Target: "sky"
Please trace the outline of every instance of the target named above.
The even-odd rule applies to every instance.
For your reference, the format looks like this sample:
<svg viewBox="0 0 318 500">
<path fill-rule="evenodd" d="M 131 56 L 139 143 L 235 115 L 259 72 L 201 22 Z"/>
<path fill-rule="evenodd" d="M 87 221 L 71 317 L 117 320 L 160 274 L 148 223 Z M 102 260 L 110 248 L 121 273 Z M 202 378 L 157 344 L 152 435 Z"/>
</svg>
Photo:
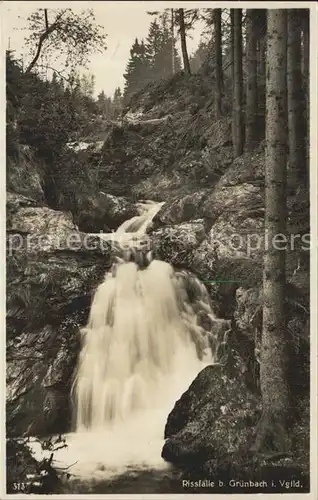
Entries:
<svg viewBox="0 0 318 500">
<path fill-rule="evenodd" d="M 112 96 L 116 87 L 123 88 L 124 84 L 123 74 L 130 55 L 129 51 L 135 38 L 146 38 L 150 23 L 154 18 L 147 14 L 147 10 L 162 10 L 168 6 L 173 6 L 172 2 L 144 2 L 78 1 L 59 2 L 53 1 L 46 2 L 30 1 L 23 1 L 9 1 L 1 2 L 1 13 L 3 33 L 3 38 L 2 42 L 6 49 L 14 50 L 17 57 L 22 56 L 26 64 L 31 58 L 27 53 L 24 44 L 24 38 L 28 32 L 22 29 L 27 26 L 27 17 L 37 9 L 46 7 L 52 9 L 70 7 L 77 12 L 90 7 L 94 10 L 97 23 L 103 26 L 107 35 L 107 49 L 103 54 L 98 53 L 91 56 L 91 61 L 88 67 L 90 72 L 94 74 L 96 79 L 95 96 L 103 90 L 107 95 Z M 188 50 L 190 55 L 197 48 L 200 38 L 202 27 L 201 25 L 191 32 L 191 37 L 188 38 Z M 180 53 L 180 42 L 178 38 L 177 47 Z"/>
</svg>

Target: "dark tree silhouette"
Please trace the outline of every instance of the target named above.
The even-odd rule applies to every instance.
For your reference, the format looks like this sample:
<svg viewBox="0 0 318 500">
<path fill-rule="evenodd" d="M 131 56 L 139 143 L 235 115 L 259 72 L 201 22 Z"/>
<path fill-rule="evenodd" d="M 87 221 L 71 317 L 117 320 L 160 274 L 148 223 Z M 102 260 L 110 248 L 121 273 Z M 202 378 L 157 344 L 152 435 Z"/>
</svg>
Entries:
<svg viewBox="0 0 318 500">
<path fill-rule="evenodd" d="M 231 16 L 233 25 L 232 33 L 233 55 L 233 75 L 234 79 L 233 86 L 233 118 L 232 122 L 234 145 L 233 143 L 234 155 L 235 157 L 240 156 L 243 152 L 243 116 L 242 109 L 243 87 L 242 55 L 242 9 L 230 9 L 233 11 Z"/>
<path fill-rule="evenodd" d="M 190 64 L 187 50 L 186 35 L 184 16 L 184 9 L 180 8 L 182 9 L 178 9 L 178 18 L 180 34 L 183 63 L 185 73 L 191 75 Z"/>
<path fill-rule="evenodd" d="M 245 146 L 247 151 L 253 150 L 257 142 L 257 115 L 258 111 L 257 98 L 257 22 L 255 9 L 246 9 L 246 70 L 247 74 L 246 79 L 246 123 Z"/>
<path fill-rule="evenodd" d="M 222 92 L 223 88 L 222 65 L 222 36 L 221 21 L 221 17 L 222 9 L 214 9 L 213 14 L 214 29 L 215 37 L 215 41 L 214 45 L 215 49 L 215 61 L 216 59 L 215 68 L 216 68 L 215 75 L 215 118 L 219 119 L 222 114 Z"/>
</svg>

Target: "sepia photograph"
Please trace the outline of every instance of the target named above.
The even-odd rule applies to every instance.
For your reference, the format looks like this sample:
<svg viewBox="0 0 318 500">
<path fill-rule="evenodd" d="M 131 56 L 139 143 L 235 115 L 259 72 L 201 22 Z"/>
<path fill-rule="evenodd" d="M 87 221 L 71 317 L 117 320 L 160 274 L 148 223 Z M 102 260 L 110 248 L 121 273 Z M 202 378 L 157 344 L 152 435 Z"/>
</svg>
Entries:
<svg viewBox="0 0 318 500">
<path fill-rule="evenodd" d="M 4 263 L 3 408 L 2 498 L 98 496 L 109 498 L 166 495 L 170 498 L 201 495 L 295 494 L 314 499 L 317 483 L 313 460 L 317 448 L 317 372 L 313 362 L 317 356 L 317 232 L 317 163 L 313 112 L 317 113 L 317 44 L 312 43 L 317 26 L 316 2 L 274 2 L 272 9 L 264 2 L 220 2 L 4 1 L 0 3 L 2 30 L 1 71 L 4 85 L 3 190 Z"/>
</svg>

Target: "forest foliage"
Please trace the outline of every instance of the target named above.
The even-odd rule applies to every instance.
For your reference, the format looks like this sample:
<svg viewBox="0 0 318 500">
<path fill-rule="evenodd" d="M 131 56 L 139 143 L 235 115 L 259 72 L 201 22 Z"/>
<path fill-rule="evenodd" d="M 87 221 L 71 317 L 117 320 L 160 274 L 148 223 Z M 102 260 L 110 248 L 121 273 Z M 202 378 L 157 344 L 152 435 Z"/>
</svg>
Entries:
<svg viewBox="0 0 318 500">
<path fill-rule="evenodd" d="M 161 16 L 153 20 L 150 25 L 148 35 L 146 40 L 136 38 L 130 50 L 130 58 L 128 62 L 124 76 L 125 80 L 125 87 L 124 92 L 125 98 L 145 87 L 150 82 L 154 82 L 173 75 L 174 71 L 178 72 L 181 68 L 181 64 L 172 34 L 167 13 L 166 12 Z M 174 69 L 172 65 L 172 49 L 174 53 Z"/>
</svg>

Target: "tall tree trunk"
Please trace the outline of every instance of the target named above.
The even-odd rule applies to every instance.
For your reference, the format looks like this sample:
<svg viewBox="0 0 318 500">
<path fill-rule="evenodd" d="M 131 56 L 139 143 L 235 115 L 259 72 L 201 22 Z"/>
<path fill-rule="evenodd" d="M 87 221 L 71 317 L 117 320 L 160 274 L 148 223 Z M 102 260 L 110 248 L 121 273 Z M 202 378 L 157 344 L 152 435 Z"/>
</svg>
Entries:
<svg viewBox="0 0 318 500">
<path fill-rule="evenodd" d="M 257 61 L 258 69 L 257 67 L 258 79 L 260 85 L 265 86 L 266 68 L 265 69 L 266 63 L 266 34 L 267 28 L 266 30 L 267 20 L 267 9 L 254 9 L 254 15 L 256 18 L 257 42 Z"/>
<path fill-rule="evenodd" d="M 172 7 L 171 12 L 171 33 L 172 55 L 171 53 L 172 59 L 172 74 L 176 73 L 175 72 L 175 49 L 174 30 L 174 10 Z"/>
<path fill-rule="evenodd" d="M 222 116 L 222 97 L 223 85 L 222 62 L 222 40 L 221 17 L 222 9 L 213 9 L 213 18 L 215 38 L 214 42 L 215 52 L 216 65 L 215 80 L 215 118 L 218 119 Z"/>
<path fill-rule="evenodd" d="M 233 25 L 234 33 L 234 89 L 233 110 L 233 114 L 235 130 L 234 137 L 235 137 L 234 152 L 234 157 L 240 156 L 243 152 L 243 119 L 242 108 L 243 86 L 242 56 L 242 9 L 234 9 L 233 17 L 234 27 Z"/>
<path fill-rule="evenodd" d="M 257 136 L 258 140 L 265 139 L 265 117 L 266 113 L 265 106 L 265 92 L 266 70 L 266 41 L 267 9 L 255 9 L 254 14 L 257 18 L 256 22 L 257 26 L 257 82 L 257 122 L 256 126 L 257 130 Z"/>
<path fill-rule="evenodd" d="M 277 243 L 277 236 L 286 235 L 286 205 L 287 121 L 286 73 L 287 69 L 287 9 L 268 9 L 266 104 L 267 113 L 266 120 L 266 152 L 265 175 L 265 239 L 266 245 L 264 257 L 263 290 L 263 324 L 260 367 L 260 382 L 263 406 L 263 412 L 258 431 L 255 447 L 258 452 L 264 451 L 268 447 L 276 451 L 287 451 L 288 443 L 286 428 L 289 403 L 288 383 L 286 373 L 287 364 L 286 345 L 285 276 L 285 251 L 282 247 L 282 239 Z"/>
<path fill-rule="evenodd" d="M 234 84 L 235 80 L 234 65 L 234 9 L 230 9 L 230 40 L 231 62 L 231 67 L 232 99 L 232 137 L 233 153 L 235 149 L 236 137 L 236 114 L 234 111 Z"/>
<path fill-rule="evenodd" d="M 247 151 L 251 151 L 255 148 L 257 141 L 257 115 L 258 111 L 257 100 L 257 29 L 255 9 L 246 9 L 246 67 L 247 74 L 246 91 L 246 127 L 245 146 Z"/>
<path fill-rule="evenodd" d="M 304 103 L 302 89 L 301 56 L 301 17 L 298 9 L 288 9 L 288 38 L 287 61 L 287 77 L 288 99 L 288 121 L 289 139 L 288 144 L 289 148 L 289 162 L 288 183 L 291 189 L 295 190 L 302 179 L 305 179 L 306 171 L 303 167 L 305 154 L 304 139 L 305 135 L 304 112 Z"/>
<path fill-rule="evenodd" d="M 302 65 L 302 70 L 303 88 L 305 108 L 305 125 L 306 131 L 305 135 L 306 155 L 307 179 L 309 185 L 309 163 L 310 141 L 310 114 L 309 99 L 310 95 L 309 80 L 309 17 L 310 13 L 309 9 L 304 9 L 302 19 L 302 32 L 303 42 Z"/>
<path fill-rule="evenodd" d="M 182 9 L 178 9 L 179 17 L 180 32 L 181 44 L 182 53 L 184 69 L 185 73 L 189 75 L 191 74 L 189 59 L 187 50 L 186 39 L 185 27 L 184 18 L 184 9 L 180 8 Z"/>
</svg>

